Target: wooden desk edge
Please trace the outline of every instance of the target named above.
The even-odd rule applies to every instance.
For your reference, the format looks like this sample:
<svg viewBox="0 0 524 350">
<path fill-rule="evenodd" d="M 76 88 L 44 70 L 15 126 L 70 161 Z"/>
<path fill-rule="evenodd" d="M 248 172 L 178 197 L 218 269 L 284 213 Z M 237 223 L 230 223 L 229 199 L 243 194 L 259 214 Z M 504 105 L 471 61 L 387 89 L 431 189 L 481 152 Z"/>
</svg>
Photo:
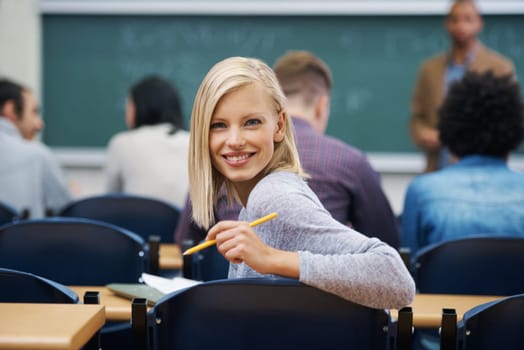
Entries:
<svg viewBox="0 0 524 350">
<path fill-rule="evenodd" d="M 106 321 L 105 309 L 104 305 L 84 305 L 84 307 L 91 307 L 96 306 L 101 308 L 91 317 L 91 321 L 88 325 L 83 331 L 76 334 L 73 338 L 71 346 L 71 349 L 82 349 L 83 346 L 102 328 Z"/>
<path fill-rule="evenodd" d="M 455 309 L 457 314 L 457 321 L 461 320 L 465 312 L 476 306 L 502 298 L 503 296 L 462 295 L 432 294 L 417 294 L 411 306 L 413 310 L 413 323 L 414 327 L 423 328 L 438 328 L 441 326 L 442 308 L 448 308 Z M 398 315 L 398 310 L 392 308 L 390 311 L 392 319 L 396 319 Z"/>
<path fill-rule="evenodd" d="M 103 305 L 60 304 L 30 303 L 0 303 L 0 305 L 5 305 L 11 310 L 6 313 L 13 312 L 30 312 L 35 309 L 38 323 L 45 320 L 39 318 L 55 317 L 49 315 L 60 315 L 65 318 L 62 320 L 67 323 L 67 328 L 74 333 L 57 333 L 56 325 L 52 325 L 53 333 L 48 339 L 42 338 L 42 325 L 40 324 L 36 333 L 28 333 L 28 327 L 35 326 L 35 323 L 28 326 L 26 318 L 23 322 L 23 329 L 12 328 L 4 335 L 0 329 L 0 349 L 36 349 L 79 350 L 102 328 L 105 323 L 105 309 Z M 73 320 L 78 314 L 82 315 L 82 323 Z M 81 313 L 75 308 L 82 309 Z M 28 317 L 33 317 L 31 312 Z M 21 326 L 15 324 L 15 328 Z"/>
<path fill-rule="evenodd" d="M 181 251 L 179 246 L 175 244 L 171 243 L 160 243 L 159 260 L 159 268 L 166 270 L 178 270 L 182 269 L 183 261 Z"/>
<path fill-rule="evenodd" d="M 77 294 L 81 302 L 83 302 L 83 298 L 86 291 L 98 291 L 100 294 L 100 305 L 105 306 L 105 318 L 109 321 L 129 321 L 131 318 L 131 300 L 116 295 L 104 286 L 67 286 Z"/>
</svg>

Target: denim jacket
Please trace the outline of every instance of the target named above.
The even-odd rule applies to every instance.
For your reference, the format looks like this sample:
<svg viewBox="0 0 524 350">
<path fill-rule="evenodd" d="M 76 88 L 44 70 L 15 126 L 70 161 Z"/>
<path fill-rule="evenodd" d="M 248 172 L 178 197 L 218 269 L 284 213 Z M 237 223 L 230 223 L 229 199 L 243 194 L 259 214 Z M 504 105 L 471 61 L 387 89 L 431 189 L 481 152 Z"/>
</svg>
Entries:
<svg viewBox="0 0 524 350">
<path fill-rule="evenodd" d="M 484 156 L 474 155 L 465 157 L 455 164 L 435 172 L 418 176 L 408 185 L 402 216 L 401 246 L 411 248 L 412 255 L 424 246 L 442 241 L 480 234 L 524 236 L 524 173 L 512 171 L 503 159 Z"/>
</svg>

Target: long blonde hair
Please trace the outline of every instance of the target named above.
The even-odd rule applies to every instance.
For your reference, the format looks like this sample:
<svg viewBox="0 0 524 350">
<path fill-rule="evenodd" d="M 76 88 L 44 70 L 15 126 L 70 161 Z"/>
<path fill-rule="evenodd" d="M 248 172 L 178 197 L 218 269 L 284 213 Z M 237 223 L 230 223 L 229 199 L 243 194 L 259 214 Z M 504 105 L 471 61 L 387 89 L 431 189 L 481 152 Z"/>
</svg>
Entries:
<svg viewBox="0 0 524 350">
<path fill-rule="evenodd" d="M 195 97 L 191 118 L 189 156 L 189 171 L 190 193 L 193 209 L 193 219 L 198 225 L 207 229 L 215 222 L 214 209 L 222 186 L 226 185 L 228 201 L 239 199 L 230 181 L 221 174 L 213 167 L 209 147 L 209 137 L 211 121 L 216 107 L 222 97 L 229 93 L 249 84 L 257 83 L 265 89 L 274 102 L 275 111 L 277 115 L 285 110 L 286 99 L 275 75 L 271 68 L 259 59 L 240 57 L 230 57 L 219 62 L 212 67 L 203 80 Z M 284 139 L 274 145 L 274 153 L 272 159 L 263 171 L 264 175 L 276 170 L 287 170 L 302 176 L 306 176 L 300 165 L 299 158 L 294 139 L 291 119 L 286 117 L 286 129 Z"/>
</svg>

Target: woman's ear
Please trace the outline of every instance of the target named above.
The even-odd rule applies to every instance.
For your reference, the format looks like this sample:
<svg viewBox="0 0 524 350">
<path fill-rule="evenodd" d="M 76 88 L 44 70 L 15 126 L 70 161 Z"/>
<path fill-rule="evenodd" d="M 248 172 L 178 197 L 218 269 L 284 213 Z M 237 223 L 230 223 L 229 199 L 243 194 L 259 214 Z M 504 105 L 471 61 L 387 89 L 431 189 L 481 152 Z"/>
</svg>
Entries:
<svg viewBox="0 0 524 350">
<path fill-rule="evenodd" d="M 288 119 L 287 112 L 283 111 L 279 113 L 275 129 L 274 136 L 274 142 L 280 142 L 284 140 L 287 124 L 287 117 Z"/>
</svg>

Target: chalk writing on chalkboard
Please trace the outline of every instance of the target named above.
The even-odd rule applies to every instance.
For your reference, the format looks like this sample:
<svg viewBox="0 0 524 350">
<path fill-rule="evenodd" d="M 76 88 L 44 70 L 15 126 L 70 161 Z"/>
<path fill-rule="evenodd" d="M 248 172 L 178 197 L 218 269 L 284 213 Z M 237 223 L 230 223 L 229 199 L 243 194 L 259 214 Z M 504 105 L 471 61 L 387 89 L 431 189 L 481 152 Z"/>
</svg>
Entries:
<svg viewBox="0 0 524 350">
<path fill-rule="evenodd" d="M 366 151 L 381 152 L 416 152 L 407 130 L 411 93 L 420 63 L 425 59 L 446 49 L 449 45 L 441 16 L 249 16 L 161 15 L 157 16 L 119 15 L 43 15 L 43 107 L 47 126 L 43 140 L 52 146 L 87 147 L 104 147 L 113 134 L 126 128 L 124 121 L 124 102 L 130 85 L 147 74 L 153 73 L 163 75 L 177 85 L 182 97 L 184 114 L 188 122 L 195 94 L 202 79 L 212 65 L 223 58 L 236 55 L 258 57 L 272 65 L 279 56 L 291 49 L 309 50 L 325 60 L 332 69 L 334 81 L 331 102 L 331 114 L 327 132 Z M 485 43 L 512 58 L 521 82 L 524 72 L 524 16 L 520 15 L 486 16 L 482 39 Z"/>
</svg>

